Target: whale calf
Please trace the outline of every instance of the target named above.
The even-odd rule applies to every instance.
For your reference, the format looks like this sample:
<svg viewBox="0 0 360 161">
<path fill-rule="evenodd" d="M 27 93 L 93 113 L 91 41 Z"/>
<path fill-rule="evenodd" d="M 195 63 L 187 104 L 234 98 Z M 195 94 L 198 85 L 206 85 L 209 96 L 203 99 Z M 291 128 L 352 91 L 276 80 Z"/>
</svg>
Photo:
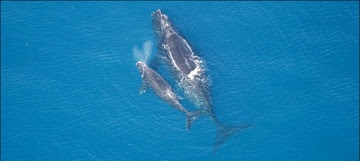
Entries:
<svg viewBox="0 0 360 161">
<path fill-rule="evenodd" d="M 161 98 L 165 101 L 167 102 L 173 107 L 183 112 L 186 116 L 186 131 L 189 131 L 191 124 L 196 118 L 196 117 L 200 115 L 199 111 L 190 112 L 185 108 L 181 105 L 177 98 L 177 96 L 168 82 L 159 74 L 155 71 L 149 67 L 143 62 L 139 60 L 136 64 L 136 65 L 138 69 L 141 74 L 142 81 L 142 85 L 140 89 L 140 94 L 144 93 L 148 87 L 152 88 L 155 93 Z"/>
<path fill-rule="evenodd" d="M 175 77 L 179 85 L 184 91 L 184 92 L 188 97 L 194 103 L 198 109 L 202 110 L 201 114 L 210 116 L 214 122 L 217 128 L 217 136 L 214 145 L 214 151 L 216 151 L 224 141 L 237 132 L 242 129 L 249 126 L 239 126 L 233 127 L 222 124 L 216 116 L 213 110 L 211 98 L 209 81 L 205 72 L 204 61 L 194 53 L 188 42 L 182 37 L 169 20 L 168 16 L 159 9 L 152 13 L 153 28 L 157 39 L 157 45 L 159 50 L 172 70 Z"/>
</svg>

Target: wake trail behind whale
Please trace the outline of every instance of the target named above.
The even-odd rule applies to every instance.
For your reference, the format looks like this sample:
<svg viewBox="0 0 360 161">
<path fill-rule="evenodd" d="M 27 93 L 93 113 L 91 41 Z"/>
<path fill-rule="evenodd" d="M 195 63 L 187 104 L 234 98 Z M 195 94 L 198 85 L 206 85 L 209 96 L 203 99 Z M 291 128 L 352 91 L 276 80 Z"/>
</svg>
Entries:
<svg viewBox="0 0 360 161">
<path fill-rule="evenodd" d="M 153 44 L 152 41 L 148 40 L 149 41 L 144 42 L 142 48 L 142 50 L 140 49 L 136 46 L 134 46 L 133 51 L 134 59 L 135 57 L 136 61 L 141 61 L 145 63 L 146 64 L 148 64 L 150 59 L 151 59 L 152 49 Z"/>
</svg>

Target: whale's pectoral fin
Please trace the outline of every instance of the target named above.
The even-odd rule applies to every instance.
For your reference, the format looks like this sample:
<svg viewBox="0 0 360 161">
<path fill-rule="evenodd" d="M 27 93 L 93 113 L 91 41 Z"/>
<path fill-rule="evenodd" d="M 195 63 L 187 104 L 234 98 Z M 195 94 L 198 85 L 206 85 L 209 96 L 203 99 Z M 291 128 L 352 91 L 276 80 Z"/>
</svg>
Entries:
<svg viewBox="0 0 360 161">
<path fill-rule="evenodd" d="M 139 91 L 139 94 L 141 94 L 145 93 L 148 87 L 147 83 L 144 81 L 143 81 Z"/>
<path fill-rule="evenodd" d="M 221 145 L 227 140 L 229 139 L 229 137 L 237 133 L 241 130 L 245 128 L 251 127 L 251 125 L 245 125 L 235 126 L 231 126 L 219 125 L 217 130 L 217 134 L 215 142 L 213 148 L 213 152 L 216 153 L 216 152 Z"/>
</svg>

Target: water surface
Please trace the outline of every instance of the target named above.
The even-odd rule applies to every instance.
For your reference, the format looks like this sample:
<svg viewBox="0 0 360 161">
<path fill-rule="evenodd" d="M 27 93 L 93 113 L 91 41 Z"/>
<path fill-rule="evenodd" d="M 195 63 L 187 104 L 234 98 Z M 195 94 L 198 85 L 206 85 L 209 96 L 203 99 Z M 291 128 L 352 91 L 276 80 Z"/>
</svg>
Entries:
<svg viewBox="0 0 360 161">
<path fill-rule="evenodd" d="M 1 2 L 1 160 L 14 160 L 358 160 L 359 154 L 359 35 L 359 2 Z M 146 41 L 155 41 L 151 23 L 151 13 L 159 8 L 168 15 L 181 33 L 191 44 L 197 54 L 205 60 L 212 83 L 211 89 L 215 112 L 221 121 L 228 124 L 250 123 L 256 125 L 234 136 L 221 147 L 215 156 L 212 152 L 212 147 L 216 129 L 210 119 L 205 118 L 195 123 L 190 132 L 185 132 L 184 115 L 159 99 L 151 90 L 143 95 L 138 95 L 141 79 L 135 65 L 133 46 L 140 46 Z M 160 66 L 159 72 L 176 87 L 166 67 Z M 182 103 L 191 110 L 195 107 L 184 98 Z M 155 46 L 152 55 L 158 54 Z"/>
</svg>

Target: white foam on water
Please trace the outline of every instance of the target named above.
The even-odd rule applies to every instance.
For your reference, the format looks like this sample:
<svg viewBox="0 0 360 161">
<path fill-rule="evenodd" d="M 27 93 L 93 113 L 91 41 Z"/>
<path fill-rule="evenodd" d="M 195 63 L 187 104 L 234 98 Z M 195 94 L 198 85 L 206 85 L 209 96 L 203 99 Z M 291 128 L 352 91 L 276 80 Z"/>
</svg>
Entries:
<svg viewBox="0 0 360 161">
<path fill-rule="evenodd" d="M 188 77 L 192 80 L 196 77 L 194 76 L 199 76 L 203 71 L 202 67 L 201 66 L 202 61 L 201 60 L 195 59 L 194 62 L 196 64 L 196 68 L 193 70 L 188 74 Z"/>
</svg>

